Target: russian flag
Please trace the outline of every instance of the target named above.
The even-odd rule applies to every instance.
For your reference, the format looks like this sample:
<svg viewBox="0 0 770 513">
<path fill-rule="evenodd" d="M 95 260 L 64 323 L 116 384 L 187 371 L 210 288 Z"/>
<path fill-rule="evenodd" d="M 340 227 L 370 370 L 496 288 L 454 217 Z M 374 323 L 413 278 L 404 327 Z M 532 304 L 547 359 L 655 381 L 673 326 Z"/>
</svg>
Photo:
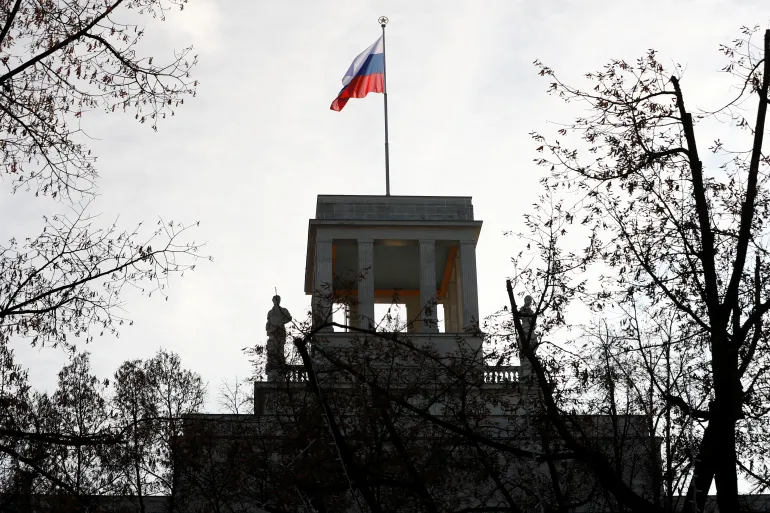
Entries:
<svg viewBox="0 0 770 513">
<path fill-rule="evenodd" d="M 384 93 L 384 74 L 385 70 L 383 36 L 379 37 L 372 45 L 355 58 L 342 80 L 343 88 L 331 105 L 331 110 L 341 111 L 350 98 L 364 98 L 369 92 Z"/>
</svg>

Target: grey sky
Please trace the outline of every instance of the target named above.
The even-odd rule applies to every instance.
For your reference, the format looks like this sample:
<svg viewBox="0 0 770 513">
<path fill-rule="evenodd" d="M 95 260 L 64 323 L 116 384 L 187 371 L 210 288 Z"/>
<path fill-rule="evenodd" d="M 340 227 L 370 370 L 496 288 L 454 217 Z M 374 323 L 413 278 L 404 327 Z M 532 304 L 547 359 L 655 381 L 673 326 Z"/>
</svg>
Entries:
<svg viewBox="0 0 770 513">
<path fill-rule="evenodd" d="M 537 76 L 532 61 L 538 58 L 578 85 L 583 73 L 597 69 L 613 56 L 631 61 L 650 48 L 659 49 L 664 62 L 675 61 L 687 66 L 683 83 L 690 107 L 714 107 L 729 93 L 727 78 L 716 71 L 724 64 L 716 47 L 737 36 L 740 25 L 768 25 L 766 3 L 746 1 L 485 1 L 318 1 L 191 0 L 182 12 L 171 12 L 165 23 L 148 20 L 145 52 L 163 60 L 174 49 L 193 43 L 201 61 L 194 74 L 201 81 L 197 95 L 159 126 L 158 133 L 126 116 L 93 112 L 82 121 L 98 157 L 100 196 L 92 207 L 107 221 L 119 215 L 123 226 L 162 218 L 202 223 L 194 238 L 208 243 L 204 251 L 216 260 L 171 283 L 169 301 L 128 294 L 128 316 L 135 322 L 116 339 L 103 337 L 88 347 L 97 373 L 107 378 L 124 359 L 150 357 L 160 346 L 180 353 L 185 366 L 200 373 L 210 384 L 211 400 L 222 378 L 244 377 L 252 371 L 241 349 L 264 339 L 264 321 L 275 286 L 294 317 L 303 318 L 310 301 L 302 294 L 308 220 L 314 213 L 316 194 L 384 194 L 382 95 L 351 100 L 340 114 L 328 110 L 351 60 L 379 36 L 378 15 L 388 15 L 387 54 L 391 144 L 391 185 L 393 195 L 473 195 L 477 218 L 485 221 L 478 249 L 480 307 L 483 316 L 505 304 L 504 280 L 510 269 L 509 256 L 520 249 L 516 240 L 502 236 L 504 230 L 522 230 L 522 215 L 536 199 L 541 170 L 532 164 L 535 146 L 527 134 L 534 129 L 554 135 L 556 128 L 547 121 L 568 121 L 576 111 L 544 93 L 548 82 Z M 4 193 L 0 216 L 14 221 L 1 230 L 3 235 L 29 236 L 38 233 L 43 213 L 57 210 L 50 201 L 22 193 L 12 197 Z M 64 357 L 59 349 L 32 350 L 15 342 L 20 362 L 29 367 L 33 384 L 51 390 Z"/>
</svg>

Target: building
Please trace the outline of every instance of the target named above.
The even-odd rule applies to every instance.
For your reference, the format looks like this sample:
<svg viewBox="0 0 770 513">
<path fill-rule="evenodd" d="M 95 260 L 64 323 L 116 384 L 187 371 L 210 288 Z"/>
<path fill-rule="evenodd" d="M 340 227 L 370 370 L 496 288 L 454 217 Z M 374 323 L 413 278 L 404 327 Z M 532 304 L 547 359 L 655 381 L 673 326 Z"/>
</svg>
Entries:
<svg viewBox="0 0 770 513">
<path fill-rule="evenodd" d="M 184 496 L 191 511 L 355 511 L 374 500 L 381 511 L 557 511 L 612 511 L 612 503 L 580 464 L 566 454 L 553 429 L 538 415 L 538 396 L 525 368 L 517 366 L 490 366 L 484 360 L 483 334 L 479 330 L 476 253 L 482 222 L 475 219 L 470 197 L 348 196 L 318 196 L 315 218 L 309 221 L 304 293 L 311 296 L 313 316 L 307 334 L 307 366 L 295 359 L 254 386 L 255 415 L 202 415 L 193 417 L 187 432 L 187 457 L 183 470 Z M 575 421 L 581 436 L 618 460 L 624 482 L 640 495 L 652 499 L 659 441 L 651 436 L 643 417 L 626 416 L 613 421 L 602 416 L 583 416 Z M 405 306 L 407 323 L 382 322 L 374 312 L 377 304 Z M 329 323 L 339 317 L 346 322 Z"/>
</svg>

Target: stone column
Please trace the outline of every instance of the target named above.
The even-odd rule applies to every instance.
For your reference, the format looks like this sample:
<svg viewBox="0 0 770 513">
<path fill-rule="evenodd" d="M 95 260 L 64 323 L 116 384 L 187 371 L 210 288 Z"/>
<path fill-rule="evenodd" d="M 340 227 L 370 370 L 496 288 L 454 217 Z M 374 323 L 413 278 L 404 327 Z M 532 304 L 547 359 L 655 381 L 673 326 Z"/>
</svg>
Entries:
<svg viewBox="0 0 770 513">
<path fill-rule="evenodd" d="M 359 326 L 364 329 L 371 329 L 374 325 L 374 279 L 373 256 L 373 239 L 358 239 L 357 243 L 358 251 L 358 271 L 359 275 L 358 282 L 358 311 L 360 318 Z"/>
<path fill-rule="evenodd" d="M 332 260 L 332 240 L 324 238 L 318 234 L 316 242 L 315 255 L 314 289 L 313 308 L 315 323 L 319 324 L 331 321 L 333 302 L 333 292 L 332 283 L 333 279 Z M 330 326 L 323 329 L 323 331 L 333 331 L 333 327 Z"/>
<path fill-rule="evenodd" d="M 413 296 L 406 296 L 401 298 L 406 309 L 407 320 L 408 324 L 408 333 L 422 333 L 422 327 L 420 299 L 421 298 Z"/>
<path fill-rule="evenodd" d="M 438 332 L 437 322 L 436 301 L 436 271 L 435 248 L 435 240 L 419 240 L 420 269 L 420 304 L 422 311 L 421 319 L 423 332 Z"/>
<path fill-rule="evenodd" d="M 454 291 L 455 295 L 456 311 L 456 315 L 458 332 L 462 332 L 465 325 L 463 317 L 463 298 L 462 275 L 461 271 L 462 265 L 461 256 L 459 250 L 455 262 L 455 270 L 454 274 L 455 282 L 455 287 Z"/>
<path fill-rule="evenodd" d="M 461 332 L 458 320 L 458 299 L 456 275 L 455 263 L 451 262 L 452 269 L 450 278 L 447 287 L 447 291 L 444 300 L 444 320 L 447 333 L 456 333 Z"/>
<path fill-rule="evenodd" d="M 475 253 L 476 243 L 473 239 L 465 241 L 460 241 L 460 260 L 462 311 L 463 326 L 464 330 L 474 330 L 478 328 L 479 318 L 478 302 L 476 256 Z"/>
<path fill-rule="evenodd" d="M 361 327 L 360 323 L 359 306 L 355 300 L 351 300 L 350 304 L 346 308 L 346 322 L 348 326 L 356 328 Z"/>
</svg>

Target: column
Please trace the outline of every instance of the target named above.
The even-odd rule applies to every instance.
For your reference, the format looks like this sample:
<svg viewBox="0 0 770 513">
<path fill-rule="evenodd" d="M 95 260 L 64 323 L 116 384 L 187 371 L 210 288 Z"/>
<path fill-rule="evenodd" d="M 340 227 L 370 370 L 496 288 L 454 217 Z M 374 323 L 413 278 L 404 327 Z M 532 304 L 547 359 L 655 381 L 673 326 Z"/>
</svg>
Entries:
<svg viewBox="0 0 770 513">
<path fill-rule="evenodd" d="M 359 326 L 364 329 L 370 329 L 374 327 L 374 280 L 373 257 L 373 239 L 358 239 L 357 243 L 358 251 L 358 311 L 360 318 Z"/>
<path fill-rule="evenodd" d="M 475 253 L 476 243 L 473 239 L 466 241 L 460 241 L 460 262 L 462 309 L 463 328 L 467 331 L 474 331 L 478 328 L 479 318 L 477 284 L 477 276 L 476 257 Z"/>
<path fill-rule="evenodd" d="M 446 330 L 447 333 L 456 333 L 461 332 L 460 325 L 458 321 L 458 298 L 455 263 L 451 262 L 452 270 L 450 279 L 447 285 L 446 297 L 444 299 L 444 314 Z"/>
<path fill-rule="evenodd" d="M 420 298 L 415 296 L 405 296 L 401 298 L 406 309 L 407 319 L 408 325 L 407 329 L 408 333 L 422 333 L 422 328 L 421 311 Z"/>
<path fill-rule="evenodd" d="M 463 316 L 463 297 L 462 276 L 461 271 L 462 265 L 460 251 L 459 253 L 459 246 L 457 256 L 455 263 L 455 270 L 454 274 L 455 282 L 455 293 L 456 313 L 458 333 L 464 331 L 463 327 L 465 326 Z"/>
<path fill-rule="evenodd" d="M 438 332 L 436 309 L 436 275 L 435 252 L 435 240 L 420 240 L 419 245 L 420 267 L 420 303 L 422 311 L 421 319 L 423 332 Z"/>
<path fill-rule="evenodd" d="M 354 297 L 347 306 L 346 304 L 346 324 L 351 327 L 356 328 L 361 327 L 360 323 L 359 306 Z"/>
<path fill-rule="evenodd" d="M 333 279 L 332 260 L 332 240 L 322 238 L 319 233 L 316 240 L 315 255 L 314 286 L 313 309 L 315 323 L 320 324 L 331 321 L 331 317 L 333 304 L 333 290 L 332 283 Z M 323 329 L 323 331 L 334 331 L 332 326 Z"/>
</svg>

